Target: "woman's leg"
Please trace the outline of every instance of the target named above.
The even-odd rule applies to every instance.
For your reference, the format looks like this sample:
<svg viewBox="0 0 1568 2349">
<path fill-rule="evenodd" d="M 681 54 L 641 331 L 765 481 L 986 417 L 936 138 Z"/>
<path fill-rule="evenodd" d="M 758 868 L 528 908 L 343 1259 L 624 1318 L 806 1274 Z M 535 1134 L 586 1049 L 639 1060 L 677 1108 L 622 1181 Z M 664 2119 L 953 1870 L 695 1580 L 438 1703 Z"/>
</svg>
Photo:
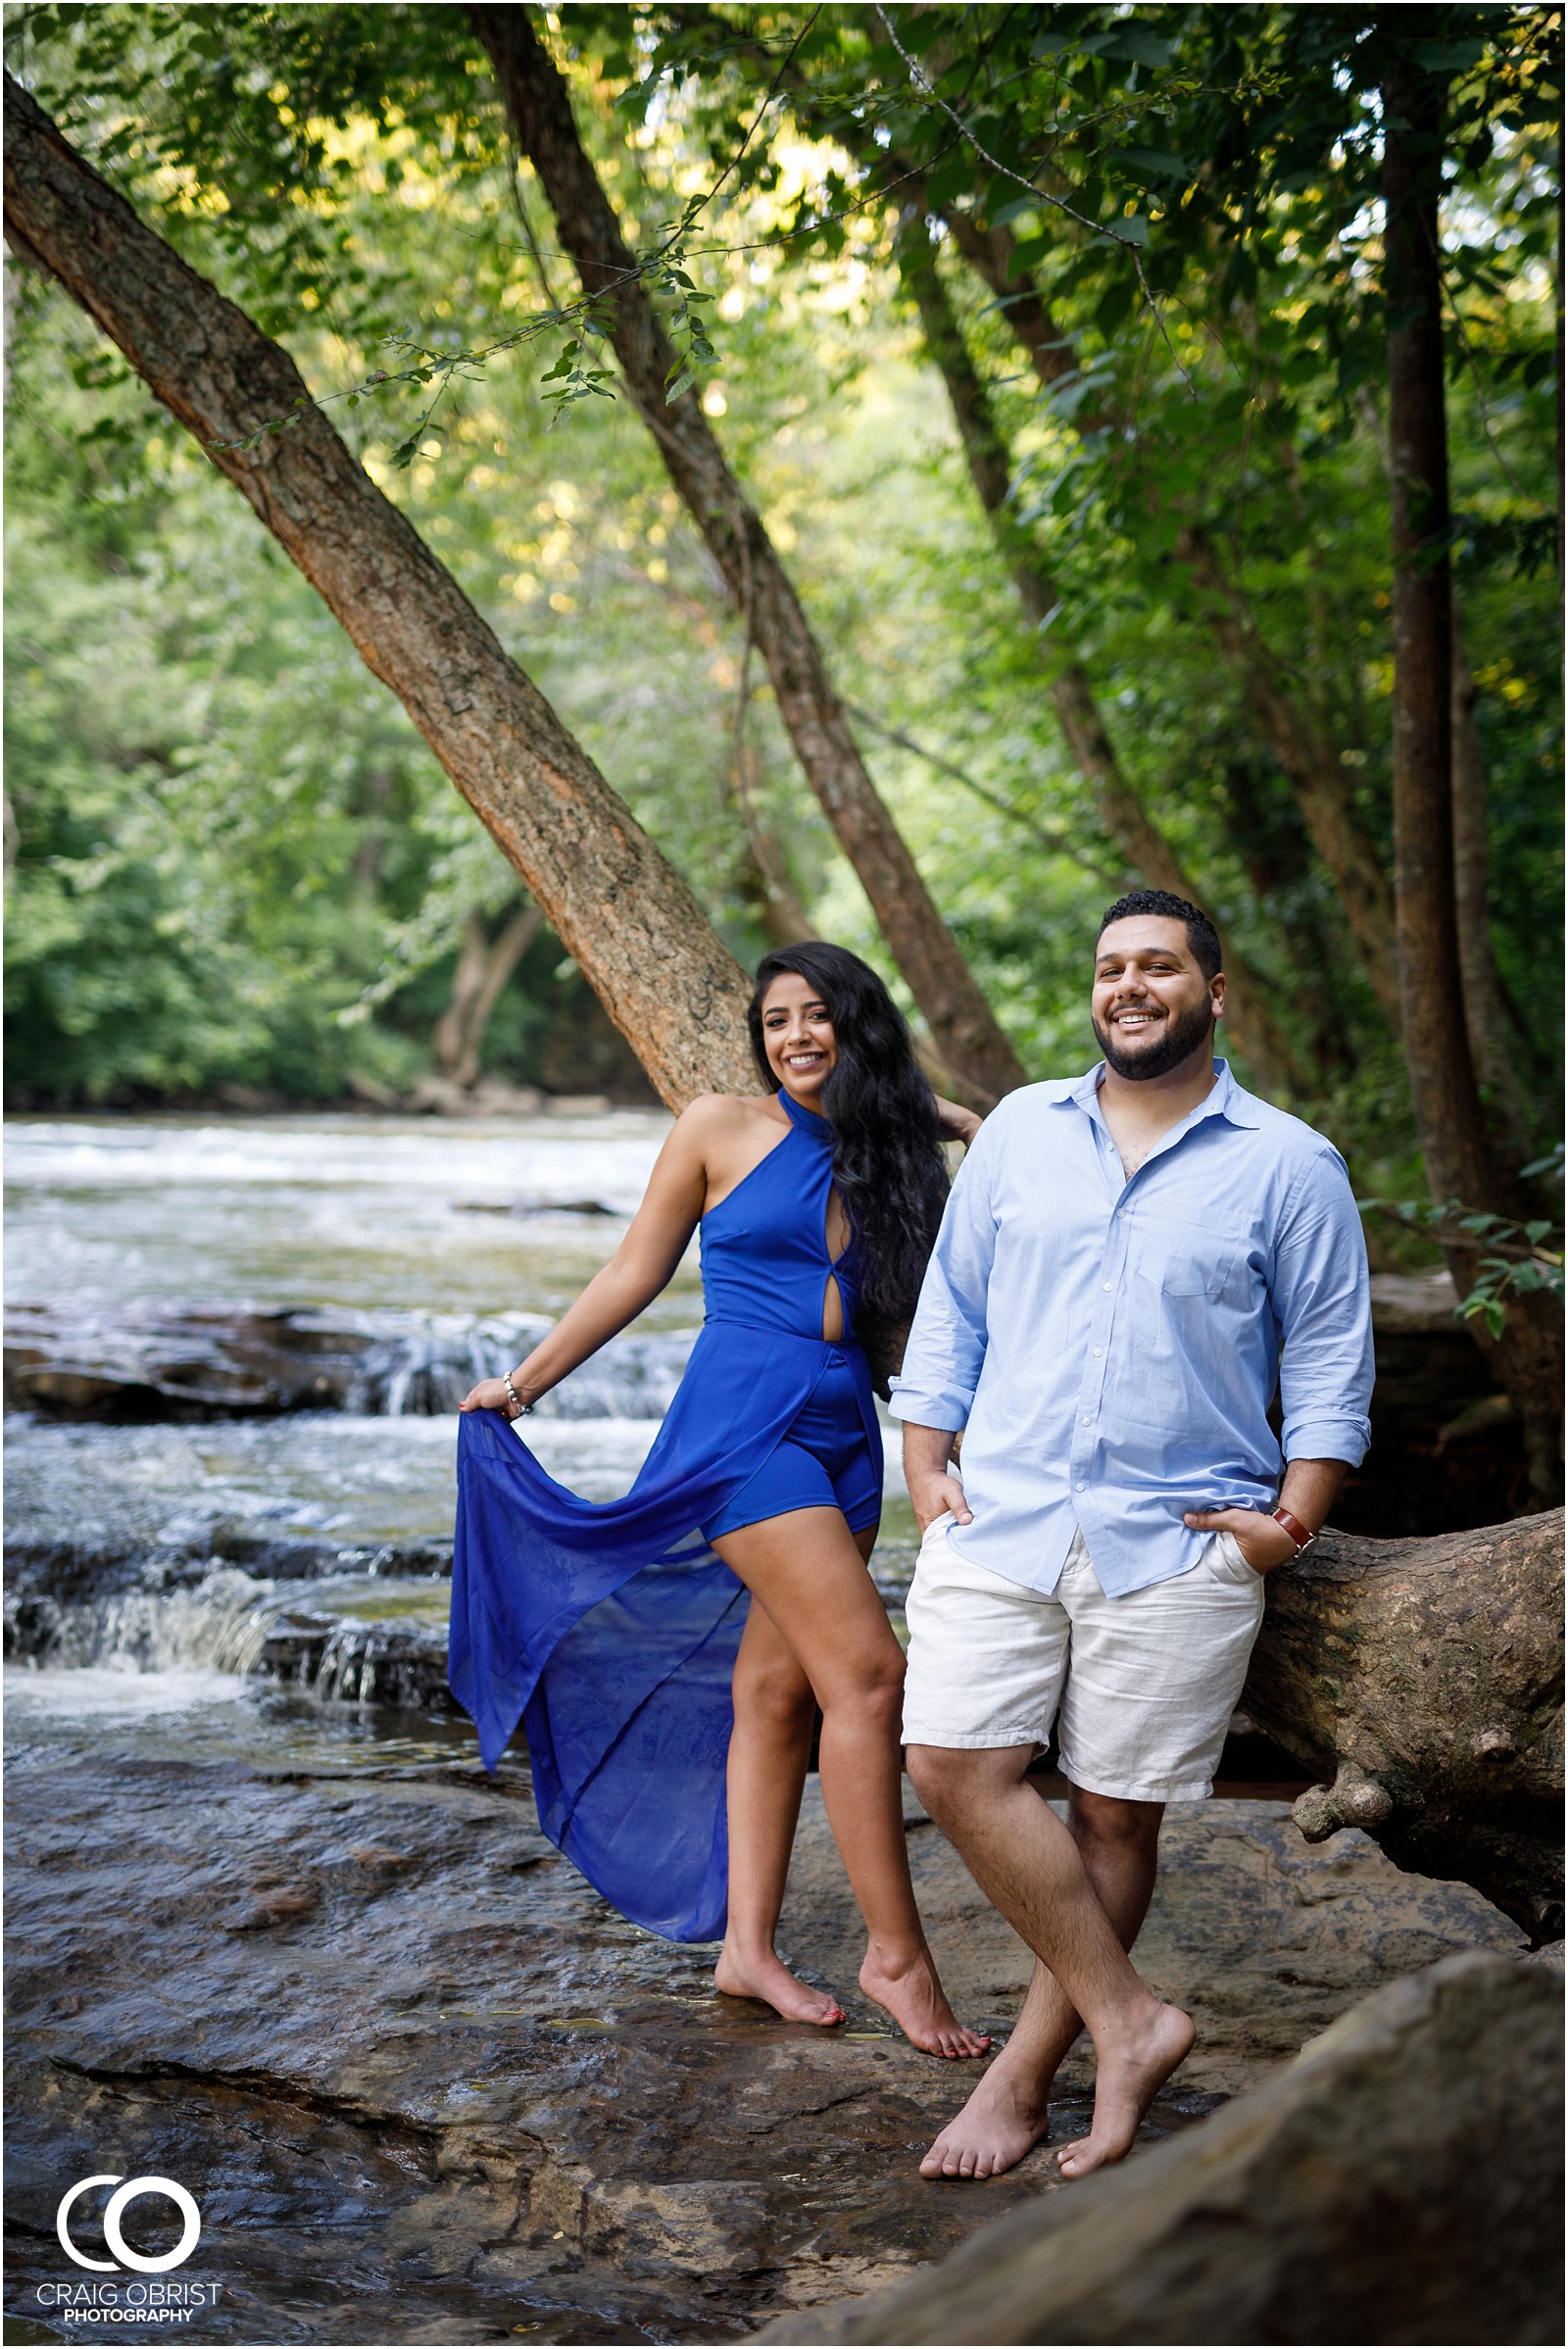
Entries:
<svg viewBox="0 0 1568 2349">
<path fill-rule="evenodd" d="M 809 1753 L 816 1702 L 805 1671 L 761 1605 L 752 1605 L 733 1675 L 734 1723 L 727 1767 L 729 1895 L 724 1948 L 714 1972 L 717 1988 L 729 1994 L 762 2000 L 787 2018 L 827 2027 L 845 2021 L 845 2011 L 834 1998 L 800 1982 L 774 1953 L 774 1934 L 781 1909 Z"/>
<path fill-rule="evenodd" d="M 941 1987 L 914 1902 L 903 1823 L 900 1746 L 904 1659 L 866 1567 L 862 1547 L 835 1508 L 812 1506 L 721 1536 L 712 1545 L 760 1602 L 807 1674 L 824 1715 L 818 1756 L 828 1819 L 869 1934 L 860 1987 L 891 2014 L 914 2044 L 944 2057 L 980 2055 L 989 2041 L 957 2025 Z"/>
</svg>

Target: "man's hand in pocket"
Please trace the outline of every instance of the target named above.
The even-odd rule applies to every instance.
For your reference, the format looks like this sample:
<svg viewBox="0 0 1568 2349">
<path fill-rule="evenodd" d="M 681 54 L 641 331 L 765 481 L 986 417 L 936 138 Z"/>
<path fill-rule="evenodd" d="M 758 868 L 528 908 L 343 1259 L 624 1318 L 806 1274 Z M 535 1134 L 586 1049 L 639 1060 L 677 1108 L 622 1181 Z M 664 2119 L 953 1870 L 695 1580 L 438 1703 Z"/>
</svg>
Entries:
<svg viewBox="0 0 1568 2349">
<path fill-rule="evenodd" d="M 922 1538 L 936 1518 L 950 1513 L 958 1524 L 965 1525 L 972 1521 L 972 1512 L 967 1505 L 961 1482 L 950 1473 L 920 1478 L 918 1486 L 910 1484 L 910 1498 Z"/>
<path fill-rule="evenodd" d="M 1248 1565 L 1261 1577 L 1297 1555 L 1298 1545 L 1288 1531 L 1268 1512 L 1238 1507 L 1215 1510 L 1195 1509 L 1184 1513 L 1184 1523 L 1194 1529 L 1213 1534 L 1229 1533 L 1236 1541 Z"/>
</svg>

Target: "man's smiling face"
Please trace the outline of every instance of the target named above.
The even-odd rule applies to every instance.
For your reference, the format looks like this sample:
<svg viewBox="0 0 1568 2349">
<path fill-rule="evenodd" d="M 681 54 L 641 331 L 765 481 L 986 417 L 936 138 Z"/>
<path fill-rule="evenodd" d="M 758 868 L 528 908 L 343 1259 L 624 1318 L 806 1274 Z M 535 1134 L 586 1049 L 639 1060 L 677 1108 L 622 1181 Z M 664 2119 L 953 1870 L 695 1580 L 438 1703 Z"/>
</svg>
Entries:
<svg viewBox="0 0 1568 2349">
<path fill-rule="evenodd" d="M 1172 916 L 1138 914 L 1110 923 L 1098 942 L 1091 1010 L 1096 1036 L 1108 1066 L 1121 1078 L 1137 1082 L 1164 1075 L 1210 1044 L 1212 1024 L 1223 1003 L 1224 978 L 1206 979 L 1194 953 L 1184 921 Z"/>
</svg>

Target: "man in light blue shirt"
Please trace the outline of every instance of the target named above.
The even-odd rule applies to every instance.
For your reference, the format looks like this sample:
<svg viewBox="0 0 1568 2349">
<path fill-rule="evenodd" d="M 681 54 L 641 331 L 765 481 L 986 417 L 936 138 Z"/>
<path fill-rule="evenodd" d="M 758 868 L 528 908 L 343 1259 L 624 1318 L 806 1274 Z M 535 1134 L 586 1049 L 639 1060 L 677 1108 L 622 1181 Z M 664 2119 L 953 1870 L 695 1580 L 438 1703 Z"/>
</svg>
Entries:
<svg viewBox="0 0 1568 2349">
<path fill-rule="evenodd" d="M 1243 1091 L 1211 1049 L 1225 995 L 1218 936 L 1200 909 L 1162 892 L 1137 892 L 1108 910 L 1097 946 L 1091 1015 L 1105 1059 L 1083 1079 L 1028 1087 L 1004 1100 L 980 1131 L 953 1190 L 891 1404 L 905 1425 L 906 1478 L 924 1539 L 907 1609 L 910 1637 L 905 1725 L 910 1774 L 933 1815 L 1040 1962 L 1009 2045 L 921 2165 L 927 2177 L 986 2177 L 1010 2167 L 1045 2131 L 1053 2073 L 1084 2025 L 1100 2058 L 1092 2132 L 1057 2157 L 1075 2177 L 1126 2153 L 1148 2103 L 1192 2044 L 1191 2021 L 1151 1995 L 1126 1958 L 1152 1895 L 1163 1803 L 1206 1794 L 1262 1611 L 1262 1577 L 1314 1539 L 1347 1469 L 1365 1453 L 1373 1371 L 1365 1247 L 1343 1160 L 1312 1129 Z M 1065 1830 L 1024 1775 L 1054 1724 L 1072 1803 Z M 951 1457 L 962 1432 L 961 1481 Z M 1268 1419 L 1277 1389 L 1282 1433 Z"/>
</svg>

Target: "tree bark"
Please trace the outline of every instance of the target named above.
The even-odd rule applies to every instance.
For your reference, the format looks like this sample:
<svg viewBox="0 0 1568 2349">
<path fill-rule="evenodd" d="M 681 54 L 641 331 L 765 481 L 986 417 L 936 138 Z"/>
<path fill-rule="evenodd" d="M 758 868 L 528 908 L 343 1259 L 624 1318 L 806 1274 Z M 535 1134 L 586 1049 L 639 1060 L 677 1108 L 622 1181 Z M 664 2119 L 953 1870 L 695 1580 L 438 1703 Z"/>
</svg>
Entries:
<svg viewBox="0 0 1568 2349">
<path fill-rule="evenodd" d="M 787 858 L 757 804 L 760 761 L 755 748 L 738 728 L 732 756 L 731 791 L 741 816 L 745 841 L 745 859 L 741 883 L 776 946 L 790 946 L 817 936 L 795 882 Z"/>
<path fill-rule="evenodd" d="M 500 995 L 542 925 L 543 917 L 536 905 L 517 907 L 495 940 L 490 940 L 481 908 L 471 908 L 466 918 L 450 1006 L 437 1022 L 431 1039 L 442 1075 L 461 1088 L 471 1088 L 479 1076 L 483 1035 Z"/>
<path fill-rule="evenodd" d="M 1241 686 L 1247 706 L 1298 797 L 1311 839 L 1340 896 L 1353 942 L 1380 1005 L 1396 1021 L 1400 1013 L 1393 898 L 1382 855 L 1356 809 L 1351 788 L 1335 747 L 1294 694 L 1228 576 L 1218 549 L 1205 529 L 1190 524 L 1182 533 L 1177 550 L 1191 574 L 1218 653 Z M 958 250 L 990 288 L 1044 388 L 1054 391 L 1079 373 L 1079 357 L 1028 276 L 1015 267 L 1010 229 L 984 226 L 956 207 L 946 217 Z M 1113 428 L 1117 420 L 1095 394 L 1079 400 L 1058 394 L 1059 413 L 1084 438 Z"/>
<path fill-rule="evenodd" d="M 1344 1826 L 1361 1826 L 1404 1869 L 1471 1883 L 1541 1941 L 1562 1934 L 1563 1668 L 1563 1519 L 1559 1510 L 1477 1531 L 1385 1542 L 1326 1532 L 1302 1558 L 1267 1577 L 1268 1603 L 1242 1702 L 1256 1726 L 1327 1782 L 1297 1801 L 1295 1816 L 1311 1840 Z"/>
<path fill-rule="evenodd" d="M 1492 933 L 1486 774 L 1475 711 L 1478 691 L 1465 656 L 1456 598 L 1452 607 L 1451 684 L 1451 779 L 1455 905 L 1459 960 L 1468 1038 L 1475 1071 L 1490 1098 L 1487 1106 L 1499 1144 L 1507 1146 L 1516 1172 L 1532 1154 L 1530 1121 L 1508 1043 L 1508 1019 L 1498 981 Z"/>
<path fill-rule="evenodd" d="M 1423 1146 L 1430 1128 L 1437 1148 L 1427 1169 L 1436 1189 L 1477 1206 L 1490 1204 L 1494 1178 L 1468 1044 L 1455 913 L 1452 810 L 1451 608 L 1447 546 L 1448 505 L 1441 286 L 1437 259 L 1442 83 L 1418 69 L 1394 66 L 1384 84 L 1387 345 L 1393 558 L 1392 612 L 1394 653 L 1393 756 L 1396 922 L 1404 1036 Z"/>
<path fill-rule="evenodd" d="M 1030 533 L 1019 524 L 1011 500 L 1011 456 L 942 278 L 921 207 L 906 220 L 896 243 L 901 279 L 919 316 L 928 353 L 946 386 L 971 479 L 1035 639 L 1056 714 L 1075 763 L 1091 788 L 1101 824 L 1144 884 L 1200 903 L 1200 894 L 1171 844 L 1145 808 L 1120 764 L 1086 668 L 1075 657 L 1052 660 L 1042 633 L 1063 600 Z M 1270 1095 L 1310 1090 L 1294 1049 L 1266 1006 L 1264 980 L 1234 948 L 1226 953 L 1227 991 L 1226 1020 L 1253 1076 Z"/>
<path fill-rule="evenodd" d="M 1392 605 L 1395 662 L 1393 744 L 1396 887 L 1403 1037 L 1428 1185 L 1435 1203 L 1456 1199 L 1474 1211 L 1516 1213 L 1520 1195 L 1493 1153 L 1470 1050 L 1459 948 L 1453 834 L 1452 619 L 1439 206 L 1442 186 L 1444 82 L 1409 57 L 1402 41 L 1388 57 L 1383 87 L 1385 251 L 1393 566 Z M 1560 1485 L 1563 1351 L 1561 1310 L 1547 1295 L 1539 1294 L 1511 1302 L 1502 1338 L 1483 1344 L 1524 1417 L 1534 1490 L 1544 1496 Z M 1462 1296 L 1478 1262 L 1475 1251 L 1448 1250 L 1450 1266 Z M 1400 28 L 1407 38 L 1421 38 L 1428 18 L 1416 11 Z"/>
<path fill-rule="evenodd" d="M 568 89 L 521 6 L 473 5 L 466 12 L 494 69 L 519 143 L 535 167 L 585 291 L 614 294 L 613 345 L 632 400 L 654 438 L 673 483 L 705 538 L 766 663 L 779 710 L 805 772 L 865 891 L 887 943 L 946 1062 L 989 1102 L 1025 1082 L 1025 1072 L 962 957 L 857 750 L 844 710 L 790 579 L 760 518 L 732 472 L 693 390 L 665 399 L 674 352 L 636 271 L 616 217 L 577 133 Z"/>
<path fill-rule="evenodd" d="M 402 514 L 377 489 L 311 400 L 291 358 L 161 240 L 71 147 L 28 93 L 5 77 L 5 231 L 13 247 L 56 276 L 231 481 L 340 621 L 368 668 L 396 693 L 444 768 L 508 856 L 667 1102 L 676 1108 L 702 1090 L 755 1091 L 745 1021 L 746 982 L 688 889 Z M 283 416 L 298 420 L 250 449 L 227 447 Z"/>
</svg>

